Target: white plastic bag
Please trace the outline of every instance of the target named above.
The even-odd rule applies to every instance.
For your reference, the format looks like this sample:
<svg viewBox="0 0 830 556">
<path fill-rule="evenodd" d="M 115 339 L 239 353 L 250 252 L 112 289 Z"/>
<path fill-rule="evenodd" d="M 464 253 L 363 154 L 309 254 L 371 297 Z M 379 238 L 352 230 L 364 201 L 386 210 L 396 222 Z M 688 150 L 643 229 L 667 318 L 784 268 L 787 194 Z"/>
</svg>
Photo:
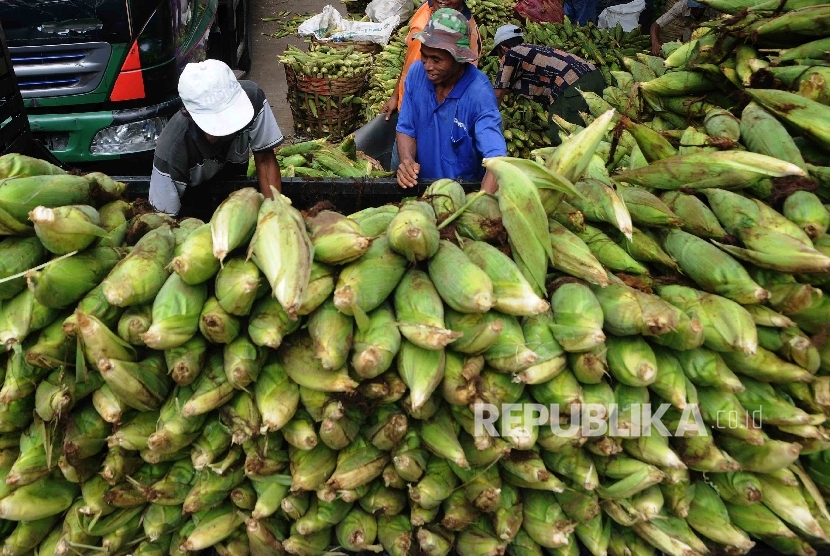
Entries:
<svg viewBox="0 0 830 556">
<path fill-rule="evenodd" d="M 619 23 L 622 27 L 623 31 L 627 32 L 635 28 L 639 25 L 639 18 L 640 14 L 645 8 L 645 0 L 633 0 L 632 2 L 611 6 L 605 9 L 598 17 L 598 27 L 602 29 L 613 28 Z"/>
<path fill-rule="evenodd" d="M 371 19 L 376 22 L 380 22 L 392 17 L 397 16 L 401 22 L 407 20 L 414 12 L 414 5 L 412 0 L 372 0 L 366 8 L 365 13 Z"/>
<path fill-rule="evenodd" d="M 350 41 L 369 41 L 384 45 L 388 43 L 392 33 L 399 23 L 399 17 L 391 17 L 381 22 L 361 22 L 344 19 L 333 6 L 327 4 L 321 13 L 310 18 L 301 24 L 298 29 L 298 36 L 313 36 L 321 42 L 331 41 L 335 42 Z"/>
</svg>

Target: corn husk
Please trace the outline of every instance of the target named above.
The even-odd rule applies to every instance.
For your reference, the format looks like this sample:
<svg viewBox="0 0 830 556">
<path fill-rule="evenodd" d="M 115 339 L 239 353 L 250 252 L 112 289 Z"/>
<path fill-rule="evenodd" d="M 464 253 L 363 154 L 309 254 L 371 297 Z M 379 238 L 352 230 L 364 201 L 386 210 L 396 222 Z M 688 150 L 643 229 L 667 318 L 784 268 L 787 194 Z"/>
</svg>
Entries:
<svg viewBox="0 0 830 556">
<path fill-rule="evenodd" d="M 241 335 L 232 342 L 224 347 L 223 354 L 223 366 L 229 383 L 236 389 L 245 390 L 251 383 L 255 383 L 268 356 L 266 349 L 256 345 L 245 335 Z"/>
<path fill-rule="evenodd" d="M 200 334 L 195 334 L 192 338 L 180 346 L 164 351 L 165 360 L 170 376 L 178 385 L 185 386 L 191 384 L 198 376 L 202 369 L 205 363 L 208 346 L 207 340 Z"/>
<path fill-rule="evenodd" d="M 99 237 L 107 237 L 107 232 L 99 226 L 101 222 L 99 213 L 94 207 L 87 205 L 67 205 L 54 208 L 39 206 L 29 213 L 29 219 L 34 225 L 35 233 L 47 250 L 57 255 L 62 255 L 87 248 Z"/>
<path fill-rule="evenodd" d="M 406 258 L 391 250 L 388 239 L 381 237 L 373 241 L 371 247 L 363 257 L 341 269 L 334 292 L 334 304 L 340 312 L 357 318 L 359 328 L 361 324 L 359 317 L 377 308 L 394 290 L 406 270 L 407 264 Z"/>
<path fill-rule="evenodd" d="M 435 220 L 435 212 L 429 203 L 422 201 L 410 201 L 403 204 L 388 226 L 387 233 L 390 247 L 411 262 L 426 260 L 432 257 L 436 253 L 439 243 L 439 235 Z"/>
<path fill-rule="evenodd" d="M 331 298 L 313 312 L 308 318 L 308 328 L 309 334 L 314 344 L 315 358 L 319 360 L 323 368 L 332 371 L 337 371 L 345 366 L 352 344 L 354 325 L 354 319 L 339 312 Z"/>
<path fill-rule="evenodd" d="M 675 259 L 683 271 L 700 286 L 703 290 L 723 296 L 740 304 L 749 305 L 762 302 L 769 298 L 769 293 L 751 279 L 745 269 L 730 256 L 699 238 L 678 230 L 672 230 L 665 238 L 664 247 L 669 255 Z"/>
<path fill-rule="evenodd" d="M 548 309 L 549 305 L 537 295 L 532 287 L 512 260 L 494 247 L 481 241 L 476 241 L 463 244 L 463 249 L 472 262 L 485 271 L 493 284 L 494 308 L 503 313 L 518 316 L 533 316 L 542 313 Z"/>
<path fill-rule="evenodd" d="M 220 306 L 216 297 L 211 296 L 205 302 L 201 309 L 198 326 L 201 333 L 207 338 L 209 342 L 216 344 L 227 344 L 233 341 L 241 333 L 242 322 L 240 318 L 229 314 Z"/>
<path fill-rule="evenodd" d="M 504 323 L 495 312 L 479 313 L 464 313 L 456 311 L 449 307 L 445 309 L 446 323 L 451 330 L 463 334 L 452 343 L 452 350 L 471 355 L 481 354 L 491 347 L 497 340 L 504 327 Z"/>
<path fill-rule="evenodd" d="M 314 259 L 325 264 L 342 265 L 353 261 L 361 257 L 369 248 L 371 244 L 371 238 L 364 235 L 359 223 L 333 211 L 321 211 L 313 217 L 307 217 L 306 223 L 311 241 L 314 248 Z"/>
<path fill-rule="evenodd" d="M 313 341 L 308 334 L 293 334 L 291 338 L 282 344 L 278 352 L 279 360 L 289 377 L 298 384 L 314 390 L 326 392 L 352 392 L 357 385 L 348 375 L 345 368 L 335 371 L 326 370 L 316 357 Z"/>
<path fill-rule="evenodd" d="M 273 200 L 267 198 L 261 205 L 256 226 L 256 231 L 249 247 L 248 258 L 252 258 L 266 277 L 271 287 L 273 295 L 278 299 L 291 318 L 295 319 L 309 282 L 313 257 L 313 247 L 307 233 L 302 216 L 291 204 L 287 198 L 278 193 Z"/>
<path fill-rule="evenodd" d="M 351 362 L 352 367 L 358 376 L 368 379 L 378 376 L 390 368 L 400 348 L 401 342 L 401 333 L 395 321 L 395 316 L 389 303 L 386 302 L 368 314 L 369 326 L 356 330 L 354 338 L 354 347 Z"/>
<path fill-rule="evenodd" d="M 435 255 L 428 262 L 429 275 L 443 301 L 450 307 L 457 311 L 467 313 L 487 312 L 493 305 L 493 282 L 483 270 L 474 264 L 461 249 L 448 241 L 442 240 Z"/>
<path fill-rule="evenodd" d="M 605 341 L 605 335 L 602 330 L 603 322 L 603 316 L 602 309 L 596 297 L 586 285 L 573 283 L 567 283 L 559 287 L 551 297 L 551 306 L 553 313 L 553 322 L 551 326 L 554 337 L 566 352 L 580 352 L 589 351 L 598 347 Z"/>
<path fill-rule="evenodd" d="M 204 283 L 214 277 L 220 268 L 220 261 L 214 256 L 210 224 L 204 224 L 187 236 L 185 240 L 176 249 L 176 255 L 170 263 L 173 271 L 180 276 L 183 282 L 189 285 L 196 285 Z"/>
<path fill-rule="evenodd" d="M 258 218 L 258 213 L 265 197 L 258 191 L 250 187 L 233 192 L 216 210 L 212 216 L 210 223 L 214 256 L 221 263 L 230 252 L 246 244 L 254 233 Z"/>
<path fill-rule="evenodd" d="M 215 290 L 218 303 L 228 313 L 237 316 L 247 316 L 261 290 L 263 284 L 262 275 L 255 263 L 239 258 L 233 258 L 225 263 L 216 276 Z"/>
<path fill-rule="evenodd" d="M 163 226 L 148 233 L 142 237 L 128 255 L 117 264 L 101 284 L 105 296 L 112 305 L 123 307 L 151 302 L 162 288 L 170 273 L 166 268 L 172 258 L 175 239 L 169 226 Z"/>
<path fill-rule="evenodd" d="M 444 328 L 444 305 L 435 287 L 426 273 L 418 270 L 409 270 L 400 281 L 394 295 L 395 309 L 400 333 L 408 340 L 421 348 L 430 350 L 441 349 L 452 342 L 462 334 Z"/>
</svg>

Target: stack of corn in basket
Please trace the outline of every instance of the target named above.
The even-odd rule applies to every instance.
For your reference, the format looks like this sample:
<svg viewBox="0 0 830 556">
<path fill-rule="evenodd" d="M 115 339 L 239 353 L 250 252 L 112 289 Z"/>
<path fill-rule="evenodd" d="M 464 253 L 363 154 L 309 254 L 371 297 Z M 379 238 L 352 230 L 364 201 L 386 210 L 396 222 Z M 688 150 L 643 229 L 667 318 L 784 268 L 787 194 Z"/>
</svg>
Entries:
<svg viewBox="0 0 830 556">
<path fill-rule="evenodd" d="M 301 213 L 279 194 L 272 201 L 251 188 L 231 194 L 208 222 L 173 219 L 119 199 L 124 186 L 102 174 L 70 175 L 42 162 L 12 154 L 0 160 L 0 316 L 3 380 L 0 396 L 0 524 L 4 554 L 296 554 L 369 551 L 393 554 L 526 555 L 739 554 L 765 543 L 779 553 L 813 556 L 830 540 L 830 439 L 825 425 L 830 406 L 830 235 L 830 144 L 825 55 L 830 7 L 750 9 L 709 0 L 716 9 L 737 13 L 688 45 L 667 45 L 665 65 L 647 58 L 613 74 L 618 88 L 590 98 L 585 128 L 562 122 L 563 147 L 534 151 L 532 159 L 498 158 L 485 161 L 501 186 L 496 196 L 467 193 L 449 179 L 433 183 L 423 197 L 346 216 L 324 208 Z M 568 417 L 590 407 L 617 430 L 593 435 Z M 664 410 L 651 433 L 638 435 L 639 410 L 647 403 Z M 555 423 L 539 419 L 539 407 L 560 409 Z M 535 409 L 505 416 L 506 403 Z"/>
</svg>

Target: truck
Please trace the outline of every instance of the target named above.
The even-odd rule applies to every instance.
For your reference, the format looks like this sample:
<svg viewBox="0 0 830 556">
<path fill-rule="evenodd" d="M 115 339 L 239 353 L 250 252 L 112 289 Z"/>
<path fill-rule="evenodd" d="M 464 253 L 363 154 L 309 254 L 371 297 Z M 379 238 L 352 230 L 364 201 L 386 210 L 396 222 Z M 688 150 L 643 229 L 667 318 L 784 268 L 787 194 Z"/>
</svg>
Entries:
<svg viewBox="0 0 830 556">
<path fill-rule="evenodd" d="M 92 163 L 101 168 L 120 164 L 123 172 L 123 160 L 150 161 L 158 137 L 167 121 L 182 107 L 177 90 L 178 76 L 186 64 L 210 58 L 221 59 L 240 75 L 249 70 L 251 61 L 251 0 L 7 0 L 0 3 L 0 18 L 33 134 L 62 162 L 77 167 Z"/>
</svg>

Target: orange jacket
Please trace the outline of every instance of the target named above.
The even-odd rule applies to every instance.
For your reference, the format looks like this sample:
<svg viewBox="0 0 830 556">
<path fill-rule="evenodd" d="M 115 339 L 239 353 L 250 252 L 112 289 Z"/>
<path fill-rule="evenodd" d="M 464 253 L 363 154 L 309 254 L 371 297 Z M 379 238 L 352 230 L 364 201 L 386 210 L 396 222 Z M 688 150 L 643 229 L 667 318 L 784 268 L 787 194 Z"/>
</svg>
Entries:
<svg viewBox="0 0 830 556">
<path fill-rule="evenodd" d="M 423 30 L 435 10 L 430 5 L 430 1 L 425 1 L 413 15 L 409 22 L 410 28 L 409 32 L 406 38 L 406 44 L 407 48 L 397 89 L 398 97 L 398 110 L 400 110 L 402 101 L 404 96 L 404 83 L 409 69 L 412 64 L 420 59 L 420 47 L 422 43 L 413 37 L 418 33 Z M 471 16 L 469 20 L 471 28 L 471 48 L 478 55 L 480 55 L 481 47 L 481 40 L 475 19 Z M 478 66 L 478 60 L 473 64 Z"/>
</svg>

